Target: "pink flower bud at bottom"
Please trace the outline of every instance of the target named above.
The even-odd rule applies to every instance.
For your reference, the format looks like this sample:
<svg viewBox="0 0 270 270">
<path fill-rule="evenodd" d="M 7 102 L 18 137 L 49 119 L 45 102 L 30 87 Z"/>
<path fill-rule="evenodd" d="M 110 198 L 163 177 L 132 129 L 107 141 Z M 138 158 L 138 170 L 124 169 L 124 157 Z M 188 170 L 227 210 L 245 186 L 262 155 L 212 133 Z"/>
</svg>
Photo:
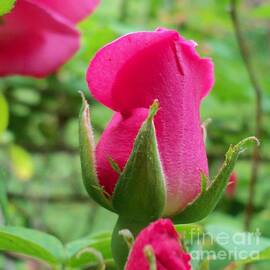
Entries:
<svg viewBox="0 0 270 270">
<path fill-rule="evenodd" d="M 191 259 L 190 255 L 183 250 L 178 234 L 175 229 L 172 223 L 169 219 L 160 219 L 147 227 L 141 231 L 136 239 L 132 249 L 129 255 L 125 270 L 150 270 L 149 262 L 145 254 L 145 248 L 150 246 L 153 251 L 153 255 L 155 256 L 156 266 L 157 270 L 163 270 L 167 269 L 174 270 L 191 270 L 190 259 Z"/>
</svg>

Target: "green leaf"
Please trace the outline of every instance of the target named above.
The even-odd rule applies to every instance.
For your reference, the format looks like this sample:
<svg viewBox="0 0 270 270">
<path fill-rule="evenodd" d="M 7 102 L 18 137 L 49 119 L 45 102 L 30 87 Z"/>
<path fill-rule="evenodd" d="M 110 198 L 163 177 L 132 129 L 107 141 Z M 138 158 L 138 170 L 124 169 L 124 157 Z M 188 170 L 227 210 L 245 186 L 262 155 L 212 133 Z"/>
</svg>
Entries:
<svg viewBox="0 0 270 270">
<path fill-rule="evenodd" d="M 82 173 L 84 184 L 87 191 L 91 198 L 104 207 L 108 209 L 113 211 L 112 205 L 110 199 L 105 196 L 105 192 L 99 184 L 97 176 L 95 160 L 95 149 L 94 138 L 90 120 L 89 106 L 83 94 L 82 95 L 82 103 L 83 101 L 82 107 L 79 118 L 79 132 L 80 150 L 80 154 Z"/>
<path fill-rule="evenodd" d="M 181 235 L 181 239 L 183 239 L 186 241 L 192 241 L 202 235 L 203 231 L 204 231 L 202 226 L 198 224 L 179 224 L 174 226 L 177 232 Z"/>
<path fill-rule="evenodd" d="M 106 265 L 113 265 L 111 250 L 111 233 L 101 233 L 96 235 L 90 236 L 70 243 L 66 245 L 66 249 L 69 260 L 68 258 L 66 265 L 72 267 L 80 267 L 88 265 L 88 266 L 97 265 L 98 261 L 95 255 L 92 253 L 87 252 L 87 248 L 91 248 L 101 253 Z M 86 252 L 82 253 L 83 249 Z M 78 256 L 81 252 L 82 254 L 79 256 Z"/>
<path fill-rule="evenodd" d="M 236 162 L 240 153 L 244 151 L 244 145 L 250 142 L 259 142 L 255 137 L 250 137 L 243 140 L 237 144 L 233 146 L 231 146 L 226 154 L 225 160 L 219 172 L 208 188 L 200 194 L 196 200 L 190 204 L 181 212 L 173 218 L 175 223 L 189 223 L 196 222 L 206 217 L 213 211 L 223 194 L 226 188 L 228 181 L 229 177 L 233 170 Z"/>
<path fill-rule="evenodd" d="M 231 227 L 227 226 L 220 226 L 215 224 L 206 226 L 206 231 L 210 236 L 218 245 L 227 250 L 230 255 L 235 263 L 233 265 L 239 266 L 247 263 L 260 261 L 263 260 L 270 260 L 270 239 L 265 238 L 261 237 L 260 232 L 258 231 L 251 233 L 245 232 L 241 232 L 237 231 Z"/>
<path fill-rule="evenodd" d="M 56 238 L 50 235 L 34 230 L 18 227 L 0 227 L 0 251 L 13 252 L 32 257 L 46 262 L 51 265 L 55 265 L 60 263 L 64 261 L 64 251 L 62 243 Z"/>
<path fill-rule="evenodd" d="M 158 107 L 158 103 L 156 100 L 151 107 L 149 112 L 149 116 L 143 124 L 136 138 L 132 152 L 128 161 L 117 183 L 113 196 L 113 205 L 119 215 L 126 218 L 130 217 L 133 220 L 145 220 L 150 221 L 160 217 L 162 213 L 165 203 L 165 187 L 164 178 L 157 146 L 155 130 L 153 122 L 154 115 L 157 113 Z"/>
<path fill-rule="evenodd" d="M 33 161 L 31 156 L 25 149 L 18 145 L 11 145 L 9 149 L 10 156 L 12 167 L 16 176 L 21 180 L 25 181 L 29 180 L 32 176 L 34 172 L 34 166 Z"/>
<path fill-rule="evenodd" d="M 8 104 L 4 96 L 0 94 L 0 126 L 0 137 L 4 131 L 5 131 L 8 125 L 9 115 Z"/>
<path fill-rule="evenodd" d="M 11 11 L 15 4 L 16 0 L 0 0 L 0 16 L 2 16 L 7 13 Z"/>
<path fill-rule="evenodd" d="M 7 193 L 5 180 L 3 175 L 1 171 L 0 172 L 0 211 L 0 225 L 1 223 L 1 212 L 2 210 L 2 215 L 4 219 L 4 224 L 8 224 L 9 221 L 8 216 L 8 208 Z"/>
</svg>

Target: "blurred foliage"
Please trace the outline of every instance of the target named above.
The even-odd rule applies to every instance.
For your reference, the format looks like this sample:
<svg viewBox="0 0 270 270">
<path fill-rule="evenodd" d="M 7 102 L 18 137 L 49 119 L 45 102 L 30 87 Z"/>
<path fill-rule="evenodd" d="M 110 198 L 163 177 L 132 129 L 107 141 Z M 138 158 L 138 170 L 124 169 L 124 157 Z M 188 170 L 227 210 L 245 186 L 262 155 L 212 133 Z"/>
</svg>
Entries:
<svg viewBox="0 0 270 270">
<path fill-rule="evenodd" d="M 81 101 L 78 90 L 84 91 L 90 103 L 92 122 L 97 140 L 112 115 L 111 111 L 99 104 L 90 97 L 85 80 L 85 73 L 90 60 L 100 47 L 118 37 L 129 32 L 141 30 L 152 30 L 159 26 L 177 29 L 185 38 L 197 40 L 199 53 L 214 60 L 216 82 L 213 90 L 202 104 L 202 119 L 213 119 L 208 128 L 207 147 L 211 174 L 215 174 L 223 159 L 225 151 L 231 143 L 235 143 L 246 137 L 254 134 L 254 95 L 236 43 L 228 11 L 228 0 L 113 0 L 103 0 L 101 5 L 94 14 L 79 25 L 82 35 L 82 45 L 80 50 L 71 61 L 50 77 L 40 80 L 24 77 L 9 77 L 0 79 L 0 174 L 7 185 L 9 201 L 8 208 L 10 225 L 18 225 L 38 229 L 56 236 L 65 243 L 87 235 L 112 229 L 116 218 L 112 213 L 98 207 L 95 203 L 88 199 L 82 184 L 78 154 L 77 118 Z M 270 3 L 266 0 L 242 0 L 240 7 L 241 26 L 247 39 L 256 73 L 263 88 L 263 135 L 261 148 L 262 152 L 261 168 L 255 198 L 256 215 L 253 224 L 253 228 L 260 228 L 264 237 L 270 237 L 270 124 L 270 60 Z M 238 176 L 237 193 L 233 199 L 224 198 L 217 210 L 206 222 L 224 224 L 229 223 L 240 229 L 243 223 L 243 213 L 247 199 L 248 184 L 250 176 L 250 151 L 246 151 L 235 168 Z M 0 269 L 28 269 L 33 262 L 12 260 L 0 256 Z M 269 269 L 269 262 L 259 264 L 255 269 Z M 223 269 L 223 265 L 213 265 L 210 269 L 218 270 Z M 11 264 L 14 268 L 4 268 Z"/>
<path fill-rule="evenodd" d="M 27 180 L 31 178 L 33 174 L 33 164 L 32 159 L 29 153 L 21 147 L 17 145 L 11 145 L 9 149 L 10 155 L 10 160 L 12 165 L 12 169 L 18 179 L 23 180 Z"/>
</svg>

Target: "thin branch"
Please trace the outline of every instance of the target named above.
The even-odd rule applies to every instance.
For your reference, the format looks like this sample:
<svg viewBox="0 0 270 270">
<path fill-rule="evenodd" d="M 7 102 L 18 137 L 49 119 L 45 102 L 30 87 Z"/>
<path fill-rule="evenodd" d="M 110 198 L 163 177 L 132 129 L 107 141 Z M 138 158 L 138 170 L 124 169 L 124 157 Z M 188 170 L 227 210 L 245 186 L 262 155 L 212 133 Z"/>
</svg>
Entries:
<svg viewBox="0 0 270 270">
<path fill-rule="evenodd" d="M 124 22 L 128 16 L 128 9 L 129 1 L 127 0 L 123 0 L 121 1 L 120 12 L 119 21 L 122 22 Z"/>
<path fill-rule="evenodd" d="M 243 61 L 249 77 L 252 86 L 254 90 L 256 102 L 255 107 L 255 136 L 259 139 L 261 138 L 262 130 L 262 92 L 263 92 L 255 73 L 255 71 L 251 61 L 250 53 L 240 26 L 240 23 L 238 13 L 237 0 L 230 0 L 230 14 L 239 48 L 241 55 Z M 254 201 L 256 189 L 256 185 L 258 178 L 259 169 L 260 161 L 260 149 L 256 145 L 253 150 L 252 159 L 252 170 L 250 179 L 248 200 L 246 209 L 245 214 L 245 229 L 249 231 L 253 216 Z"/>
</svg>

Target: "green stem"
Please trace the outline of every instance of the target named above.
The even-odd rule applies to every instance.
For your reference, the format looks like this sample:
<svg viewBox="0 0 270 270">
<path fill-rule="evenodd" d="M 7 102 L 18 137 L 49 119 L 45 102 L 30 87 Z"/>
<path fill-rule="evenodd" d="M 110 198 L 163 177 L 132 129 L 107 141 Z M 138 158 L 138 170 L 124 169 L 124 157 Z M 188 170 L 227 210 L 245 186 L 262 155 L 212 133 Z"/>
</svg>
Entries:
<svg viewBox="0 0 270 270">
<path fill-rule="evenodd" d="M 132 220 L 128 218 L 120 217 L 119 217 L 114 229 L 112 237 L 112 241 L 111 245 L 112 249 L 112 254 L 117 266 L 118 270 L 123 270 L 128 256 L 129 250 L 129 248 L 127 244 L 122 235 L 118 234 L 120 230 L 127 229 L 132 233 L 134 237 L 136 237 L 140 231 L 148 225 L 151 221 L 142 221 Z"/>
</svg>

